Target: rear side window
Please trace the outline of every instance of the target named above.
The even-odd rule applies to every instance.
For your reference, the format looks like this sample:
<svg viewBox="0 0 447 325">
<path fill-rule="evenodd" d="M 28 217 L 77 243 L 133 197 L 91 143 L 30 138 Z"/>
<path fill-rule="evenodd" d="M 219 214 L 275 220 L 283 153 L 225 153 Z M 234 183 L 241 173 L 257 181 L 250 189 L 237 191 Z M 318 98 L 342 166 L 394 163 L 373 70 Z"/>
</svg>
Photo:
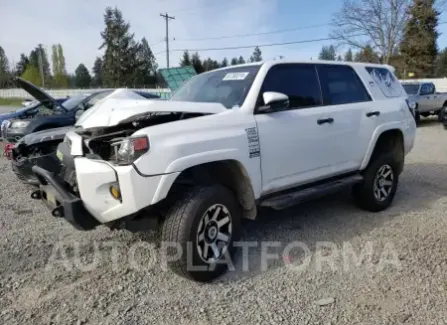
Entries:
<svg viewBox="0 0 447 325">
<path fill-rule="evenodd" d="M 264 81 L 262 92 L 279 92 L 285 94 L 289 97 L 289 105 L 290 109 L 318 106 L 322 104 L 321 93 L 314 64 L 280 64 L 272 67 L 269 71 Z M 261 97 L 261 105 L 263 105 L 262 95 Z"/>
<path fill-rule="evenodd" d="M 323 95 L 324 105 L 338 105 L 370 101 L 371 99 L 364 86 L 354 70 L 350 66 L 336 65 L 317 65 L 317 68 Z"/>
<path fill-rule="evenodd" d="M 367 71 L 373 79 L 374 83 L 378 85 L 384 95 L 385 96 L 390 98 L 395 97 L 400 97 L 403 92 L 402 86 L 392 73 L 387 68 L 371 67 L 366 67 Z"/>
</svg>

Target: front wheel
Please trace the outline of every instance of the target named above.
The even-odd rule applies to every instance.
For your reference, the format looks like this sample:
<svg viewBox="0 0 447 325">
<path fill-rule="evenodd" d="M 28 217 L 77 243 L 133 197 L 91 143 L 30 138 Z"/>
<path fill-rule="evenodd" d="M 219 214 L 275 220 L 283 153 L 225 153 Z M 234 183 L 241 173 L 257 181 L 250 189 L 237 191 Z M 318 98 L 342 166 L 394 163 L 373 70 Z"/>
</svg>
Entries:
<svg viewBox="0 0 447 325">
<path fill-rule="evenodd" d="M 446 114 L 445 110 L 447 110 L 447 106 L 443 106 L 439 112 L 438 113 L 438 120 L 439 122 L 443 122 L 446 123 L 447 121 L 445 120 Z"/>
<path fill-rule="evenodd" d="M 353 196 L 356 203 L 359 207 L 368 211 L 375 212 L 381 211 L 387 208 L 392 203 L 397 189 L 398 181 L 398 164 L 395 157 L 391 153 L 388 153 L 377 156 L 370 164 L 365 171 L 363 182 L 353 187 Z"/>
<path fill-rule="evenodd" d="M 169 255 L 167 263 L 171 270 L 183 277 L 202 282 L 208 282 L 218 277 L 226 271 L 232 257 L 234 250 L 233 243 L 239 239 L 241 229 L 240 220 L 241 211 L 234 195 L 231 191 L 220 185 L 200 186 L 192 189 L 172 206 L 168 212 L 162 228 L 162 240 L 169 247 L 175 246 L 177 251 L 175 258 Z"/>
</svg>

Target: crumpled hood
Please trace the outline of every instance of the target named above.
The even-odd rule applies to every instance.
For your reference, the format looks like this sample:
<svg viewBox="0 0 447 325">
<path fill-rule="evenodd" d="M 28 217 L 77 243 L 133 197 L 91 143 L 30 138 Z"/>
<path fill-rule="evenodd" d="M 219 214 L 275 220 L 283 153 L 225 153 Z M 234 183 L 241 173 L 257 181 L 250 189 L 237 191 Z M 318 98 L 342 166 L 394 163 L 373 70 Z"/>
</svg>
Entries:
<svg viewBox="0 0 447 325">
<path fill-rule="evenodd" d="M 93 107 L 83 114 L 77 121 L 76 125 L 85 129 L 101 127 L 108 127 L 116 125 L 124 120 L 128 120 L 132 117 L 151 112 L 163 112 L 167 113 L 172 112 L 198 113 L 209 114 L 213 114 L 226 111 L 225 107 L 218 103 L 203 103 L 157 100 L 147 100 L 132 91 L 125 89 L 119 89 L 99 102 Z"/>
<path fill-rule="evenodd" d="M 20 142 L 25 144 L 28 145 L 32 145 L 41 142 L 56 140 L 63 140 L 67 132 L 75 129 L 75 127 L 71 126 L 67 126 L 69 127 L 63 127 L 50 129 L 36 132 L 28 134 L 23 137 Z"/>
</svg>

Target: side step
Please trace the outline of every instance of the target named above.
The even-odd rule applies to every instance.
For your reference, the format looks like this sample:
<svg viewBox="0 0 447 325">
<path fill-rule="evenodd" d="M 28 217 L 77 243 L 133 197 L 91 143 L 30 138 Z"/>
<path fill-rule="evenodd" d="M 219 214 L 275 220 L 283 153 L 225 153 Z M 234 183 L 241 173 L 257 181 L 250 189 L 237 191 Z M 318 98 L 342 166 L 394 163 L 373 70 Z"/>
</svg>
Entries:
<svg viewBox="0 0 447 325">
<path fill-rule="evenodd" d="M 322 197 L 337 192 L 345 187 L 359 183 L 364 180 L 362 175 L 358 175 L 351 176 L 308 187 L 298 189 L 297 191 L 284 194 L 280 194 L 276 196 L 271 197 L 261 201 L 260 205 L 264 207 L 269 207 L 274 209 L 279 210 L 301 203 L 307 201 Z"/>
</svg>

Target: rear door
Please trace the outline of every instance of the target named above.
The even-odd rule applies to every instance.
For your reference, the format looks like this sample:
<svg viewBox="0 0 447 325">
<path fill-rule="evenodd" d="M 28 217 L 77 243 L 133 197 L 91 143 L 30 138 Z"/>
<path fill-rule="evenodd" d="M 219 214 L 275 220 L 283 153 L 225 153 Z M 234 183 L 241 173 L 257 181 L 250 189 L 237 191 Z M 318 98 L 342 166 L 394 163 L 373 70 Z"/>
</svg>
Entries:
<svg viewBox="0 0 447 325">
<path fill-rule="evenodd" d="M 371 136 L 369 130 L 363 129 L 365 119 L 375 121 L 380 115 L 380 111 L 374 108 L 372 100 L 365 87 L 357 74 L 351 66 L 345 65 L 336 65 L 318 64 L 317 69 L 323 96 L 323 104 L 326 108 L 330 116 L 334 121 L 329 131 L 329 137 L 326 141 L 330 141 L 332 157 L 329 160 L 331 164 L 329 172 L 340 174 L 341 173 L 357 170 L 361 165 L 365 149 Z"/>
</svg>

